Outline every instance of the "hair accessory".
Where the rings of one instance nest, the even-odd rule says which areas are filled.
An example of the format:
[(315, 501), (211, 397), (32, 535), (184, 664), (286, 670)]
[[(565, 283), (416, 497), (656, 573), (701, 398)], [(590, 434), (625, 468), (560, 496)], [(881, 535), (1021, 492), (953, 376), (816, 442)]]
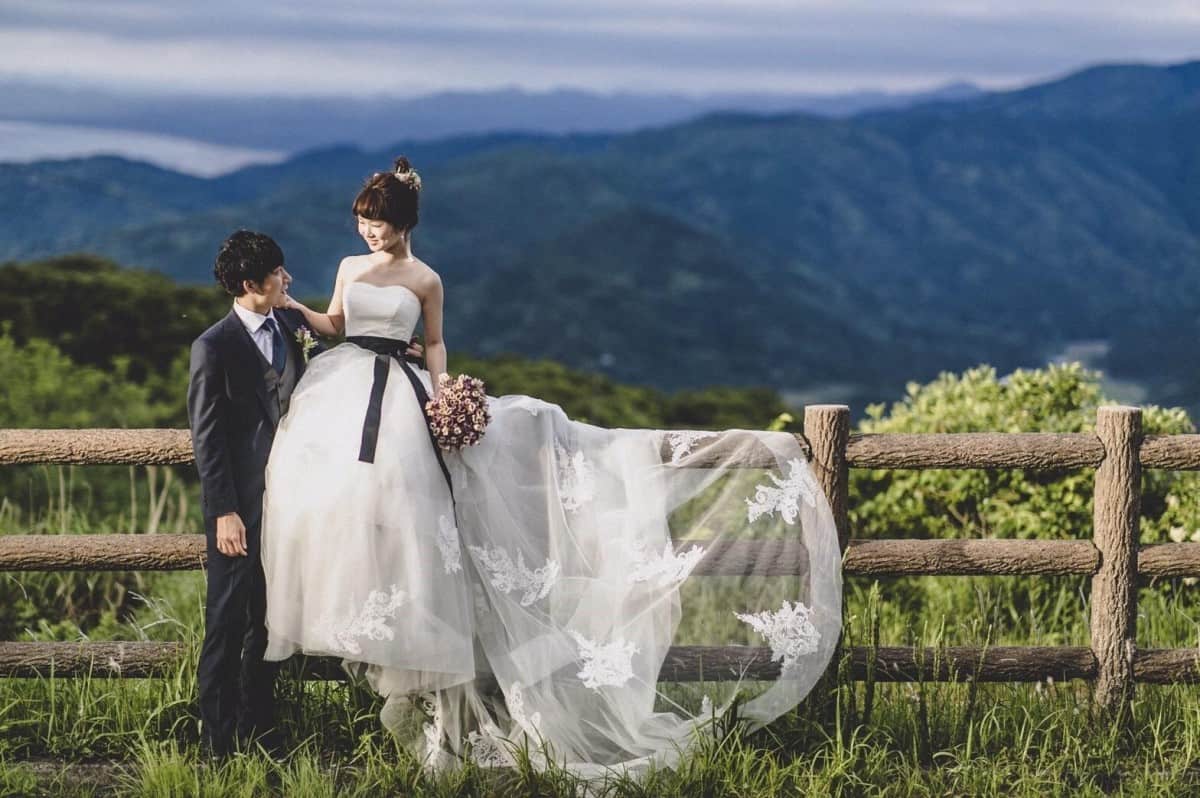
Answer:
[(422, 181), (418, 172), (410, 167), (405, 170), (397, 170), (393, 173), (399, 181), (406, 184), (415, 191), (420, 191), (422, 185)]

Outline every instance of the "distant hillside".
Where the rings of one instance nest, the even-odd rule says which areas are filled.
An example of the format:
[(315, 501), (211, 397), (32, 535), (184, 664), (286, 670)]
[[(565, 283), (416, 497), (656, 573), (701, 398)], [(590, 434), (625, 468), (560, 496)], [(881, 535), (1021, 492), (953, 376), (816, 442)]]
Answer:
[[(1040, 363), (1067, 340), (1108, 339), (1113, 366), (1149, 385), (1173, 390), (1173, 401), (1191, 405), (1200, 381), (1172, 373), (1173, 320), (1200, 318), (1200, 110), (1196, 63), (1173, 67), (1117, 67), (1092, 70), (1028, 90), (843, 119), (798, 115), (715, 114), (684, 124), (621, 135), (483, 136), (405, 143), (369, 154), (348, 147), (308, 153), (282, 165), (258, 167), (206, 182), (109, 159), (0, 168), (0, 253), (21, 259), (83, 248), (189, 280), (206, 281), (217, 242), (239, 224), (264, 229), (279, 238), (305, 293), (326, 292), (340, 256), (361, 250), (347, 208), (362, 178), (404, 150), (423, 170), (426, 188), (417, 250), (444, 274), (452, 344), (473, 351), (552, 354), (568, 364), (668, 387), (751, 381), (799, 391), (814, 387), (858, 400), (892, 395), (903, 381), (988, 360), (1003, 369)], [(1113, 96), (1124, 85), (1135, 97)]]
[[(986, 109), (1001, 111), (1009, 115), (1073, 120), (1086, 119), (1098, 120), (1119, 118), (1134, 119), (1200, 111), (1200, 60), (1171, 66), (1119, 65), (1099, 66), (1081, 71), (1060, 79), (1013, 92), (996, 93), (967, 99), (962, 110), (970, 112)], [(956, 109), (947, 104), (941, 110), (953, 114)]]
[(187, 94), (130, 94), (0, 79), (0, 119), (104, 127), (184, 137), (222, 145), (291, 152), (341, 143), (373, 149), (400, 140), (422, 140), (505, 131), (560, 134), (581, 131), (620, 132), (675, 123), (720, 109), (754, 112), (805, 112), (830, 116), (844, 116), (869, 110), (909, 107), (923, 102), (966, 99), (983, 93), (968, 83), (954, 83), (928, 91), (900, 92), (863, 91), (838, 94), (714, 94), (698, 96), (628, 92), (602, 93), (579, 90), (532, 92), (515, 89), (476, 92), (454, 91), (415, 97), (274, 97), (198, 96)]
[[(7, 409), (9, 423), (77, 426), (98, 422), (178, 426), (187, 424), (185, 403), (190, 343), (206, 328), (230, 312), (230, 297), (215, 286), (182, 285), (153, 272), (126, 268), (97, 257), (68, 255), (34, 262), (0, 264), (0, 346), (0, 355), (14, 356), (12, 345), (32, 347), (16, 360), (17, 365), (43, 359), (51, 353), (41, 344), (48, 341), (69, 360), (46, 364), (47, 372), (37, 371), (37, 387), (16, 396), (35, 399), (34, 405), (0, 401), (0, 413)], [(560, 405), (573, 418), (609, 427), (694, 428), (704, 429), (765, 428), (789, 408), (778, 393), (767, 388), (720, 388), (665, 393), (651, 387), (623, 385), (603, 375), (570, 369), (555, 361), (510, 354), (484, 358), (471, 357), (456, 349), (450, 353), (449, 367), (483, 379), (492, 395), (525, 393)], [(90, 408), (79, 405), (84, 395), (76, 385), (66, 405), (55, 400), (53, 385), (69, 380), (75, 368), (84, 373), (84, 383), (111, 390), (101, 399), (121, 398), (134, 404)], [(0, 473), (0, 496), (4, 477), (16, 478), (12, 469)], [(97, 380), (96, 368), (107, 373)]]

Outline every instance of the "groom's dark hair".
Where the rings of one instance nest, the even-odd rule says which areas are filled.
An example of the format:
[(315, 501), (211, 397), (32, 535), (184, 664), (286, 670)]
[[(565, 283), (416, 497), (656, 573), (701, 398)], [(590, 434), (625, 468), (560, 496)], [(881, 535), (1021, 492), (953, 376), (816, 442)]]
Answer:
[(214, 275), (218, 283), (230, 294), (236, 297), (245, 294), (244, 282), (248, 280), (255, 283), (261, 283), (269, 273), (284, 264), (284, 255), (278, 244), (270, 237), (264, 234), (247, 230), (239, 230), (227, 238), (221, 245), (214, 264)]

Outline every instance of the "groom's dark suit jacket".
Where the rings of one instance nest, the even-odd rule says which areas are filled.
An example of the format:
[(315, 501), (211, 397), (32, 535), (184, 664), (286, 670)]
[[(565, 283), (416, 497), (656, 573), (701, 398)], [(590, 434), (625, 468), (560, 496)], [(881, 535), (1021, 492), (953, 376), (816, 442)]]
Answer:
[[(260, 556), (265, 470), (279, 420), (287, 410), (291, 393), (304, 369), (303, 354), (294, 334), (304, 320), (298, 311), (274, 310), (287, 350), (286, 366), (280, 375), (265, 359), (234, 311), (202, 334), (192, 345), (188, 408), (196, 464), (199, 471), (208, 556), (205, 636), (198, 662), (199, 705), (204, 742), (218, 756), (231, 752), (239, 736), (242, 742), (271, 739), (274, 726), (274, 664), (262, 661), (267, 646), (265, 581)], [(237, 511), (246, 527), (247, 556), (225, 556), (216, 547), (216, 518)]]
[(215, 529), (216, 517), (238, 511), (249, 532), (256, 531), (261, 519), (266, 465), (280, 416), (286, 412), (291, 390), (303, 372), (303, 357), (294, 333), (304, 322), (298, 311), (276, 309), (274, 313), (288, 346), (288, 365), (283, 375), (276, 375), (266, 362), (238, 316), (233, 311), (199, 337), (192, 345), (192, 368), (188, 396), (188, 408), (197, 468), (201, 479), (202, 510), (207, 530)]

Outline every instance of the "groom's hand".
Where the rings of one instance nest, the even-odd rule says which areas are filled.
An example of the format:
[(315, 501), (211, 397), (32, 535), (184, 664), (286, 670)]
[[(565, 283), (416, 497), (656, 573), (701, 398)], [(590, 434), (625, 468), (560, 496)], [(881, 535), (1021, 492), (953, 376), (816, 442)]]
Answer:
[(424, 356), (424, 349), (422, 344), (414, 338), (406, 351), (406, 354), (417, 359), (422, 359)]
[(243, 522), (238, 513), (234, 512), (218, 517), (216, 523), (216, 544), (219, 551), (226, 556), (247, 556), (246, 539), (246, 529)]

